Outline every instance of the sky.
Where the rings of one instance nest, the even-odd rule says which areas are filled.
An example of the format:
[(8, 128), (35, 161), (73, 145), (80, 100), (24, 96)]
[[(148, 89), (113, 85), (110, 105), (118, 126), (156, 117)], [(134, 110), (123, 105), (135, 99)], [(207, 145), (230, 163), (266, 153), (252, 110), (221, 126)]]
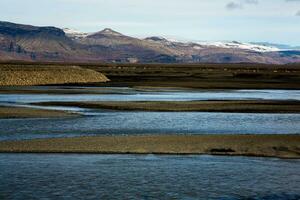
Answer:
[(0, 21), (5, 21), (42, 26), (54, 26), (62, 28), (66, 27), (76, 29), (85, 32), (94, 32), (99, 31), (105, 28), (110, 28), (127, 35), (139, 37), (156, 36), (163, 36), (169, 38), (196, 41), (229, 41), (254, 42), (267, 42), (300, 46), (300, 0), (25, 0), (0, 0)]

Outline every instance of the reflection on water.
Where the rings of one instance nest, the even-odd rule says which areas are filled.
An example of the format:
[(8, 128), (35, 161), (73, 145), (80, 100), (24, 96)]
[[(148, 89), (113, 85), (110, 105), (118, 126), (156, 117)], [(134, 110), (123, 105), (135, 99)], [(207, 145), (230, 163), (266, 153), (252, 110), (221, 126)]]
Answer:
[(201, 156), (158, 156), (150, 155), (146, 156), (124, 155), (61, 155), (46, 154), (42, 155), (30, 154), (0, 154), (0, 199), (128, 199), (225, 199), (236, 200), (240, 199), (271, 200), (300, 199), (300, 160), (286, 160), (263, 158), (229, 157)]

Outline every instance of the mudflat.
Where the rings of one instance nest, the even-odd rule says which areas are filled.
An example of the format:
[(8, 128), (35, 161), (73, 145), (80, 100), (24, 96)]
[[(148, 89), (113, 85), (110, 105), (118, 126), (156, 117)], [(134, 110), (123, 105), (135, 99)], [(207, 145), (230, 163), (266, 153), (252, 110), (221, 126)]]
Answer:
[(270, 100), (238, 100), (240, 101), (232, 100), (228, 100), (224, 101), (223, 100), (219, 101), (130, 101), (96, 102), (46, 102), (36, 103), (33, 105), (52, 106), (66, 106), (97, 109), (104, 109), (136, 111), (165, 111), (170, 112), (174, 111), (189, 112), (195, 111), (204, 112), (226, 112), (249, 113), (300, 113), (300, 101), (292, 101), (284, 100), (286, 101)]
[(107, 154), (201, 154), (220, 155), (243, 156), (277, 157), (280, 158), (300, 158), (300, 135), (195, 135), (143, 135), (135, 135), (131, 136), (106, 136), (84, 137), (66, 138), (44, 139), (40, 139), (20, 141), (4, 141), (0, 142), (0, 152), (5, 153), (11, 152), (12, 153), (84, 153)]
[(17, 107), (10, 107), (0, 106), (0, 119), (3, 118), (48, 118), (67, 117), (74, 117), (79, 115), (73, 113), (62, 111), (55, 110), (37, 109), (33, 108)]

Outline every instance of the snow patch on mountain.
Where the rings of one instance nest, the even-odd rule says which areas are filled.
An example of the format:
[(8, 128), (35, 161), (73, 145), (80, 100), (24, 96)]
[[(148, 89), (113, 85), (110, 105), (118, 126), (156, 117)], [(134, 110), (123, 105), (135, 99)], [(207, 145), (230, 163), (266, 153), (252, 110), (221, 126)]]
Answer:
[(124, 36), (122, 34), (109, 28), (105, 28), (105, 29), (97, 33), (100, 33), (105, 35), (120, 36)]
[[(191, 46), (195, 49), (199, 50), (205, 48), (221, 48), (236, 49), (240, 49), (258, 52), (270, 52), (281, 51), (282, 49), (275, 46), (268, 45), (264, 44), (248, 43), (233, 41), (228, 42), (226, 41), (218, 41), (214, 42), (206, 41), (184, 40), (182, 40), (171, 38), (164, 38), (164, 40), (166, 40), (170, 43), (179, 44), (186, 46)], [(158, 37), (149, 37), (152, 38), (160, 38)], [(159, 39), (155, 41), (159, 42)], [(164, 44), (168, 42), (164, 41)]]
[(221, 48), (241, 49), (246, 50), (247, 50), (259, 52), (269, 52), (280, 51), (280, 49), (276, 47), (270, 46), (262, 45), (247, 43), (243, 43), (235, 41), (231, 41), (233, 42), (197, 42), (198, 44), (208, 46), (213, 46)]
[(90, 34), (88, 33), (86, 33), (78, 31), (74, 29), (66, 28), (63, 29), (63, 30), (67, 36), (75, 39), (78, 39), (86, 37)]
[(300, 46), (295, 46), (284, 44), (280, 44), (265, 42), (251, 42), (251, 44), (254, 44), (268, 46), (275, 47), (281, 50), (282, 51), (296, 50), (300, 50)]

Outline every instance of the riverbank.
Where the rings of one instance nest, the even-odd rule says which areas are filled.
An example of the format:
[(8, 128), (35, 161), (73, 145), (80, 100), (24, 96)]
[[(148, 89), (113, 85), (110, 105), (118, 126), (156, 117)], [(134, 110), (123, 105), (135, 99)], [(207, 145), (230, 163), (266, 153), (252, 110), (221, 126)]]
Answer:
[(69, 117), (73, 117), (78, 116), (77, 114), (68, 112), (55, 110), (37, 109), (33, 108), (17, 107), (12, 107), (0, 106), (0, 119), (19, 118), (50, 118)]
[(0, 152), (5, 153), (84, 153), (107, 154), (200, 154), (219, 155), (242, 156), (276, 157), (281, 158), (300, 158), (300, 135), (199, 135), (195, 136), (187, 135), (148, 135), (144, 136), (138, 135), (132, 136), (108, 136), (86, 137), (63, 138), (47, 139), (40, 139), (20, 141), (4, 141), (0, 142)]
[(227, 100), (225, 101), (127, 101), (93, 102), (46, 102), (36, 103), (33, 105), (48, 106), (65, 106), (85, 108), (98, 109), (124, 110), (129, 111), (152, 111), (181, 112), (190, 112), (194, 111), (201, 112), (220, 112), (253, 113), (300, 113), (300, 101), (292, 101), (284, 100), (286, 101), (264, 100), (241, 100), (237, 101)]

